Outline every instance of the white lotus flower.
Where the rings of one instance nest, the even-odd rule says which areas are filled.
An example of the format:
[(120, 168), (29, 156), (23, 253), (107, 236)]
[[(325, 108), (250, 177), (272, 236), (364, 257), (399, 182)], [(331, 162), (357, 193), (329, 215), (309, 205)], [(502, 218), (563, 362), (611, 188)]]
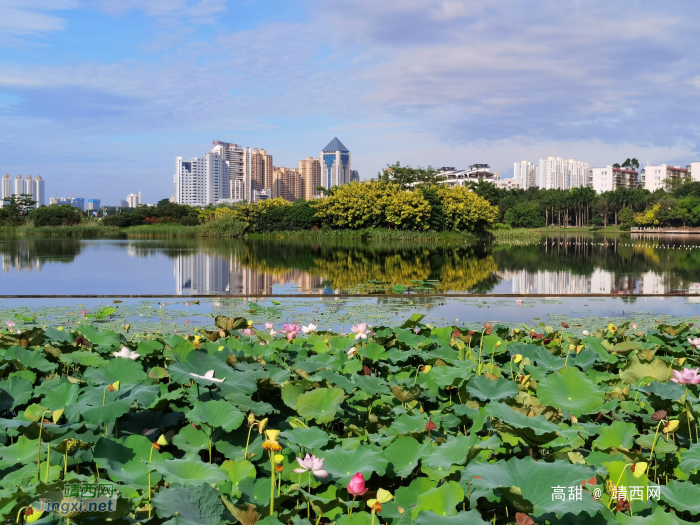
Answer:
[(214, 378), (214, 370), (208, 370), (203, 376), (201, 375), (196, 374), (192, 373), (189, 373), (190, 376), (195, 377), (201, 379), (209, 380), (215, 382), (223, 382), (225, 378), (220, 379)]
[(357, 348), (355, 347), (351, 347), (347, 352), (348, 358), (350, 358), (354, 357), (357, 351)]
[(116, 357), (126, 358), (130, 359), (135, 360), (141, 356), (136, 351), (132, 351), (128, 348), (129, 347), (123, 346), (119, 352), (113, 352), (113, 355)]
[(302, 326), (301, 330), (302, 330), (303, 333), (307, 334), (311, 332), (315, 332), (317, 329), (317, 325), (311, 323), (307, 326)]

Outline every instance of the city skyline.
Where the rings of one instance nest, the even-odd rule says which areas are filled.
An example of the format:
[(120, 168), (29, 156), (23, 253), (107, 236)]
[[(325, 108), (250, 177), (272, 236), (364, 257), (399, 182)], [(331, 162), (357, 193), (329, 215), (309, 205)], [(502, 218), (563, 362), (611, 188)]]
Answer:
[(51, 180), (51, 194), (67, 195), (79, 188), (86, 195), (100, 195), (106, 204), (113, 204), (127, 187), (141, 187), (146, 203), (169, 196), (173, 156), (199, 156), (201, 145), (216, 136), (240, 143), (265, 145), (280, 166), (294, 167), (308, 144), (326, 143), (327, 137), (342, 134), (345, 144), (352, 144), (353, 164), (365, 180), (398, 160), (404, 165), (465, 166), (483, 161), (510, 178), (514, 162), (551, 156), (586, 160), (592, 167), (605, 167), (630, 156), (652, 164), (686, 165), (700, 159), (697, 128), (700, 69), (694, 57), (700, 38), (694, 27), (700, 5), (687, 0), (669, 6), (645, 1), (627, 5), (596, 1), (564, 7), (558, 2), (430, 0), (371, 2), (364, 0), (335, 2), (190, 0), (138, 2), (110, 0), (35, 2), (4, 1), (0, 7), (0, 42), (3, 70), (0, 83), (0, 173), (40, 173)]

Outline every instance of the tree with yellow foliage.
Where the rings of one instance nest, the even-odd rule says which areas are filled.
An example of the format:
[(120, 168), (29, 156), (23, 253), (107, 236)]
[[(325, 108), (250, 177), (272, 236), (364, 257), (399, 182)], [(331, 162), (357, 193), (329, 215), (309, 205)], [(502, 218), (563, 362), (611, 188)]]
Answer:
[(491, 205), (488, 201), (472, 192), (467, 187), (461, 186), (450, 188), (443, 185), (436, 191), (442, 206), (442, 210), (445, 217), (445, 225), (447, 230), (458, 231), (472, 231), (482, 229), (494, 222), (498, 215), (498, 208)]

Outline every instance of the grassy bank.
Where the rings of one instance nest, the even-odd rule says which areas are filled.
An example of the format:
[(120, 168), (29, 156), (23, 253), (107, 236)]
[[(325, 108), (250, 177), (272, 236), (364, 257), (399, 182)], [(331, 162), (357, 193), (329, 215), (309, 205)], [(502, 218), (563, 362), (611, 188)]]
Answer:
[(198, 226), (185, 226), (175, 223), (168, 223), (166, 224), (161, 224), (134, 226), (120, 229), (121, 233), (129, 237), (142, 237), (146, 238), (155, 237), (198, 237)]
[(542, 237), (542, 233), (540, 231), (524, 228), (514, 228), (512, 229), (500, 229), (492, 230), (489, 232), (493, 237), (496, 242), (524, 241), (533, 242), (538, 240)]
[(469, 233), (455, 232), (437, 232), (429, 231), (425, 232), (378, 229), (362, 229), (360, 230), (310, 230), (273, 232), (261, 234), (249, 234), (247, 238), (254, 239), (299, 240), (316, 240), (321, 241), (330, 240), (396, 241), (457, 241), (474, 240), (475, 236)]
[(81, 224), (70, 226), (44, 226), (40, 227), (30, 226), (20, 226), (12, 228), (6, 228), (1, 231), (5, 233), (23, 236), (29, 235), (34, 236), (78, 237), (89, 238), (112, 238), (121, 236), (120, 228), (114, 227), (109, 227), (93, 224)]

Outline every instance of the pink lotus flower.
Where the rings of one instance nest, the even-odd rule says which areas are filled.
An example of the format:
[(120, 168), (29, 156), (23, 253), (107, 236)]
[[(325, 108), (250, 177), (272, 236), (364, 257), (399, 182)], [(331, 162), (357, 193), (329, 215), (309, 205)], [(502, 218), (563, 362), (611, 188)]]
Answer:
[(634, 321), (631, 325), (632, 330), (633, 329), (637, 329), (637, 325)]
[(162, 307), (165, 307), (166, 305), (166, 304), (164, 301), (162, 304)]
[(242, 331), (244, 335), (248, 337), (252, 337), (254, 334), (254, 330), (250, 328), (247, 328)]
[(13, 321), (9, 320), (6, 323), (7, 327), (11, 329), (15, 326), (15, 323)]
[(351, 327), (351, 331), (355, 334), (355, 340), (360, 339), (366, 339), (370, 332), (367, 329), (367, 323), (365, 322), (363, 323), (359, 323)]
[(265, 328), (269, 330), (273, 329), (274, 325), (273, 323), (266, 322), (265, 324)]
[(355, 497), (364, 495), (368, 490), (365, 486), (365, 480), (362, 473), (357, 472), (353, 477), (347, 486), (348, 493)]
[(688, 342), (690, 343), (692, 348), (696, 349), (700, 348), (700, 338), (697, 337), (693, 339), (689, 338), (687, 338)]
[(189, 306), (189, 302), (187, 301), (186, 300), (185, 306), (188, 307)]
[(86, 315), (86, 310), (84, 309), (83, 308), (81, 313), (84, 318)]
[(286, 335), (286, 338), (291, 342), (299, 334), (301, 330), (300, 326), (296, 324), (288, 323), (283, 324), (283, 329), (281, 333)]
[(414, 329), (414, 333), (417, 334), (420, 332), (420, 328), (419, 327), (415, 327)]
[(588, 336), (589, 334), (590, 333), (586, 330), (585, 330), (581, 333), (585, 336)]
[(301, 468), (294, 469), (294, 472), (300, 474), (307, 472), (311, 472), (315, 477), (324, 478), (328, 476), (328, 472), (323, 469), (325, 459), (316, 457), (315, 455), (309, 455), (308, 452), (303, 460), (297, 457), (296, 459)]
[(691, 384), (695, 385), (700, 384), (700, 375), (698, 375), (699, 369), (684, 369), (680, 371), (673, 370), (672, 373), (674, 377), (669, 380), (679, 384)]
[(522, 306), (523, 304), (523, 300), (521, 299), (517, 299), (516, 301), (516, 305), (518, 306)]

